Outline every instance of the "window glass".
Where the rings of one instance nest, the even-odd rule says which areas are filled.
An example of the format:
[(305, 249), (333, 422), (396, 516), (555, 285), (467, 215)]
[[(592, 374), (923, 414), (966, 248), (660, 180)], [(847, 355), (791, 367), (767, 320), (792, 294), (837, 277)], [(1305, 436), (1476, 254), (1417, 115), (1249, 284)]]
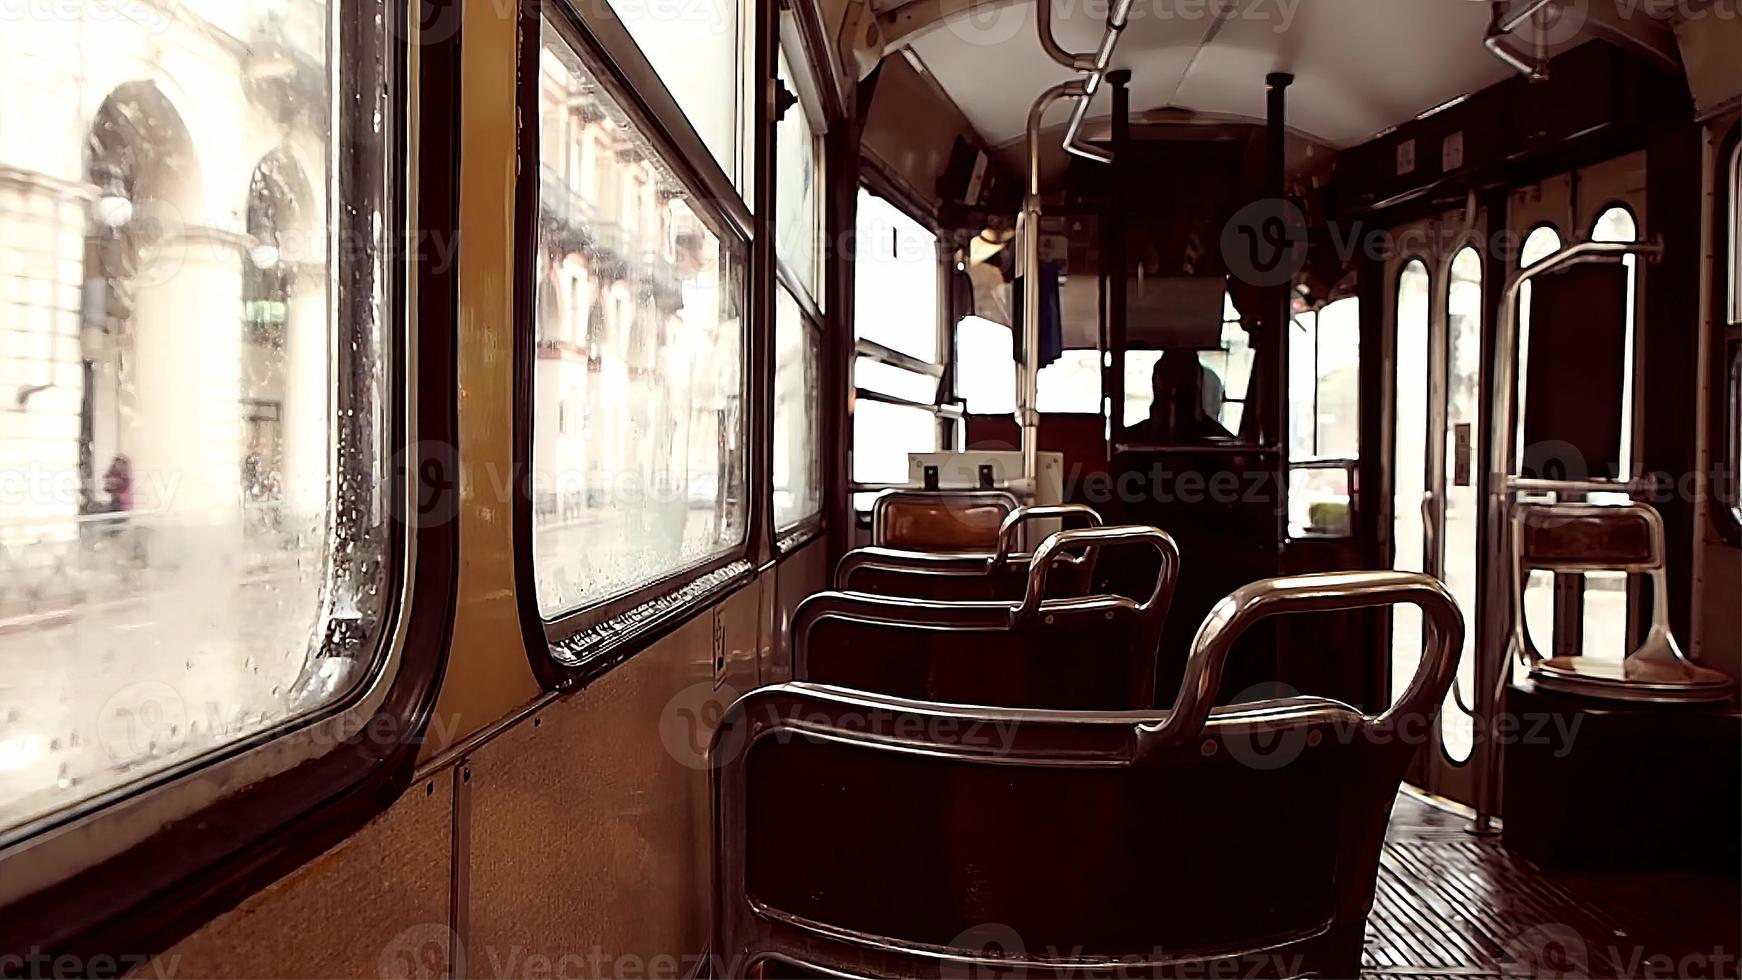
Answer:
[(936, 236), (881, 197), (861, 188), (859, 196), (855, 253), (856, 295), (855, 334), (929, 363), (938, 361), (939, 272)]
[[(1483, 420), (1481, 377), (1483, 365), (1483, 262), (1477, 248), (1467, 245), (1455, 255), (1446, 287), (1447, 316), (1446, 419), (1442, 493), (1441, 577), (1462, 610), (1476, 610), (1482, 542), (1478, 524), (1482, 506), (1478, 472), (1484, 463), (1478, 458)], [(1440, 717), (1445, 752), (1453, 762), (1466, 762), (1474, 749), (1474, 721), (1458, 704), (1457, 691), (1448, 692)], [(1457, 681), (1462, 691), (1475, 691), (1475, 634), (1473, 630), (1465, 634)]]
[(1067, 350), (1062, 352), (1060, 358), (1040, 369), (1037, 376), (1037, 410), (1043, 413), (1074, 413), (1099, 415), (1101, 411), (1101, 353), (1094, 350)]
[(823, 412), (818, 331), (803, 320), (798, 304), (784, 289), (776, 290), (776, 357), (774, 422), (775, 440), (772, 450), (774, 521), (780, 531), (821, 512), (822, 485), (820, 429)]
[(685, 0), (681, 4), (660, 0), (608, 0), (611, 7), (722, 168), (736, 180), (740, 173), (738, 166), (741, 46), (739, 33), (741, 8), (737, 0)]
[(940, 382), (934, 376), (908, 370), (867, 357), (860, 357), (855, 360), (854, 374), (856, 387), (927, 405), (935, 404)]
[(1742, 277), (1742, 143), (1731, 156), (1731, 234), (1732, 268), (1730, 287), (1731, 327), (1728, 338), (1730, 361), (1728, 384), (1729, 396), (1729, 448), (1728, 487), (1719, 486), (1720, 498), (1727, 502), (1734, 520), (1742, 525), (1742, 334)]
[[(63, 17), (10, 18), (0, 37), (0, 339), (0, 683), (0, 830), (61, 810), (321, 709), (352, 692), (375, 671), (388, 557), (387, 284), (374, 243), (383, 231), (384, 174), (360, 167), (342, 179), (330, 159), (367, 159), (388, 152), (376, 93), (334, 91), (340, 63), (380, 66), (383, 50), (344, 47), (329, 32), (328, 4), (314, 0), (235, 0), (227, 5), (181, 5), (174, 17), (118, 18), (103, 4), (65, 4)], [(346, 16), (380, 17), (376, 3), (356, 2)], [(266, 63), (285, 69), (261, 83)]]
[(1730, 317), (1731, 324), (1742, 324), (1742, 143), (1739, 143), (1732, 155), (1730, 167), (1731, 243)]
[[(1359, 454), (1359, 301), (1352, 297), (1295, 316), (1289, 352), (1290, 462), (1298, 464), (1322, 460), (1355, 460)], [(1347, 466), (1302, 465), (1292, 468), (1289, 483), (1290, 534), (1295, 535), (1348, 535), (1351, 531), (1350, 471)]]
[(1359, 456), (1359, 300), (1350, 297), (1295, 317), (1290, 346), (1290, 456), (1293, 461), (1316, 459), (1353, 459)]
[(1014, 335), (1011, 327), (975, 316), (969, 316), (958, 322), (955, 333), (956, 353), (954, 365), (957, 396), (963, 400), (968, 413), (986, 415), (1012, 415), (1016, 410), (1016, 366), (1013, 355)]
[(937, 453), (937, 416), (926, 409), (892, 404), (871, 399), (859, 399), (854, 407), (854, 481), (858, 484), (901, 484), (908, 479), (908, 453)]
[[(777, 128), (777, 201), (778, 223), (776, 239), (780, 257), (796, 274), (813, 302), (821, 302), (821, 253), (818, 247), (822, 220), (819, 193), (822, 151), (804, 104), (800, 101), (788, 108)], [(783, 49), (779, 55), (779, 77), (786, 90), (796, 95), (798, 90), (787, 56)]]
[[(1634, 361), (1638, 291), (1638, 256), (1627, 255), (1621, 260), (1628, 273), (1628, 288), (1623, 340), (1624, 345), (1622, 410), (1619, 458), (1623, 477), (1632, 472), (1632, 445)], [(1616, 206), (1606, 209), (1594, 222), (1591, 240), (1603, 242), (1630, 242), (1637, 239), (1637, 224), (1631, 212), (1625, 207)]]
[[(1197, 359), (1204, 370), (1207, 383), (1203, 391), (1205, 411), (1230, 435), (1239, 435), (1255, 355), (1231, 297), (1225, 296), (1220, 350), (1197, 352)], [(1154, 371), (1164, 352), (1133, 350), (1126, 352), (1123, 419), (1126, 426), (1140, 426), (1150, 418), (1154, 389)]]
[(939, 448), (939, 426), (936, 415), (932, 411), (859, 397), (854, 409), (853, 481), (862, 484), (902, 484), (908, 480), (908, 453), (936, 452)]
[[(1422, 506), (1427, 488), (1428, 381), (1430, 317), (1430, 275), (1424, 262), (1413, 258), (1402, 270), (1395, 285), (1395, 373), (1393, 379), (1393, 568), (1404, 571), (1425, 572), (1426, 544)], [(1416, 672), (1423, 646), (1423, 621), (1419, 609), (1401, 604), (1392, 608), (1392, 700), (1393, 704)]]
[(597, 149), (578, 155), (581, 171), (545, 175), (541, 183), (536, 302), (538, 331), (533, 394), (534, 561), (539, 607), (548, 618), (644, 585), (734, 547), (744, 538), (745, 431), (742, 376), (742, 245), (715, 232), (689, 193), (558, 33), (546, 23), (541, 70), (541, 118), (564, 128), (564, 142)]

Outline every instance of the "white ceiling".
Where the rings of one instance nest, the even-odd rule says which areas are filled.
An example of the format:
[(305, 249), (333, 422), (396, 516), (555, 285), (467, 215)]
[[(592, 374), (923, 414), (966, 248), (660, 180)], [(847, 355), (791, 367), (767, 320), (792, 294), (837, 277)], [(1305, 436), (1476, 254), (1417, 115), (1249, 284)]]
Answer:
[[(1457, 97), (1507, 78), (1511, 71), (1483, 50), (1482, 41), (1490, 18), (1485, 0), (1138, 0), (1112, 63), (1132, 70), (1132, 112), (1168, 107), (1261, 120), (1265, 113), (1265, 74), (1290, 71), (1297, 77), (1288, 97), (1289, 128), (1332, 146), (1345, 148)], [(1072, 76), (1043, 53), (1036, 38), (1032, 1), (974, 7), (912, 35), (907, 42), (988, 143), (999, 146), (1023, 136), (1029, 104), (1044, 87)], [(1106, 0), (1054, 0), (1056, 37), (1068, 50), (1088, 51), (1098, 42), (1104, 23)], [(1109, 109), (1105, 86), (1089, 116), (1104, 116)], [(1046, 116), (1048, 125), (1062, 122), (1068, 110), (1060, 104)], [(1218, 23), (1209, 12), (1230, 5), (1236, 14)]]

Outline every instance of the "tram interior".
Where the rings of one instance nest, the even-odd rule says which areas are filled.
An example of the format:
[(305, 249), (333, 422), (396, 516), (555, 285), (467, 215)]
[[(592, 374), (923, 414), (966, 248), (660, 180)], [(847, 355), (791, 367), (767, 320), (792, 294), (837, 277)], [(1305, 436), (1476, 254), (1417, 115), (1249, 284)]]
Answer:
[(1736, 0), (613, 0), (173, 0), (0, 7), (0, 977), (1358, 977), (1732, 977), (1742, 975), (1742, 13)]

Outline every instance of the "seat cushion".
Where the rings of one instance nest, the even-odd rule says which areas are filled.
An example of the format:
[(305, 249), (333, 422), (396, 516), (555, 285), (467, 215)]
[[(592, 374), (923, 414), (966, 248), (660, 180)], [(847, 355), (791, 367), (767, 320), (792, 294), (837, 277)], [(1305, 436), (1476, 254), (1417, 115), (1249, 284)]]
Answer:
[(1532, 679), (1544, 688), (1617, 700), (1660, 701), (1721, 701), (1729, 698), (1733, 686), (1731, 679), (1722, 672), (1681, 661), (1667, 661), (1642, 657), (1633, 657), (1621, 662), (1578, 656), (1548, 658), (1536, 664), (1531, 673)]

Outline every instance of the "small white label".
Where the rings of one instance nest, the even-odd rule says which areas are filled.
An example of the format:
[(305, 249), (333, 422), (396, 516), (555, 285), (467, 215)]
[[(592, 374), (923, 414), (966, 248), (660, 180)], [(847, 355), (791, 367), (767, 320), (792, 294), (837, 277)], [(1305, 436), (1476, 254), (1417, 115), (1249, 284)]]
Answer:
[(1441, 170), (1445, 173), (1451, 173), (1463, 167), (1464, 163), (1464, 135), (1461, 130), (1448, 135), (1443, 139), (1441, 149)]
[(1416, 168), (1416, 145), (1414, 139), (1399, 142), (1396, 151), (1396, 174), (1400, 176), (1412, 173)]

